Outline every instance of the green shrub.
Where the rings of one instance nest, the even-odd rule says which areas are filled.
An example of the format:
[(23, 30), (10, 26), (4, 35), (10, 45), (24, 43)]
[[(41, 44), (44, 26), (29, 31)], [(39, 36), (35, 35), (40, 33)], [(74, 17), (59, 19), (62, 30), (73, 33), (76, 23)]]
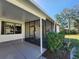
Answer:
[(51, 51), (58, 51), (63, 45), (64, 37), (64, 33), (63, 32), (57, 33), (53, 32), (49, 32), (47, 36), (48, 38), (48, 46)]
[(64, 30), (65, 34), (78, 34), (78, 32), (74, 30)]

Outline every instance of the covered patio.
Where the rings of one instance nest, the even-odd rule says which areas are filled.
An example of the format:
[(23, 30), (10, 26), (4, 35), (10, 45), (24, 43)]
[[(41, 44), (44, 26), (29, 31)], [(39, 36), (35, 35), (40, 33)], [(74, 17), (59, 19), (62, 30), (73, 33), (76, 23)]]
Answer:
[[(34, 43), (40, 46), (40, 50), (39, 48), (40, 52), (40, 54), (44, 53), (42, 51), (44, 46), (44, 42), (48, 39), (46, 39), (46, 35), (49, 31), (50, 32), (54, 30), (54, 22), (51, 18), (51, 17), (48, 16), (44, 11), (39, 8), (39, 6), (37, 6), (32, 2), (34, 1), (29, 0), (25, 1), (27, 0), (7, 0), (7, 2), (8, 2), (16, 6), (17, 6), (18, 10), (21, 8), (20, 13), (19, 13), (17, 17), (19, 18), (20, 16), (19, 15), (21, 15), (22, 18), (18, 19), (21, 21), (24, 21), (25, 23), (25, 29), (24, 27), (25, 31), (25, 34), (24, 32), (26, 42), (27, 41), (31, 41), (29, 42)], [(12, 17), (15, 16), (14, 14)], [(13, 13), (13, 10), (12, 11)]]
[[(0, 21), (1, 19), (0, 23), (1, 27), (0, 32), (1, 30), (0, 35), (0, 40), (1, 38), (0, 42), (3, 42), (1, 43), (0, 44), (0, 59), (36, 59), (42, 55), (46, 49), (43, 48), (44, 42), (45, 40), (46, 42), (46, 33), (51, 32), (49, 31), (53, 31), (54, 27), (54, 23), (51, 18), (40, 9), (31, 2), (29, 1), (31, 0), (1, 0), (1, 1), (3, 4), (3, 10), (1, 10), (5, 13), (2, 13), (1, 17), (0, 15)], [(20, 24), (20, 33), (16, 33), (15, 34), (15, 26), (13, 26), (17, 23)], [(36, 43), (40, 45), (39, 46), (31, 43), (26, 42), (28, 41), (29, 40), (31, 39), (31, 41)], [(25, 43), (24, 39), (25, 39), (28, 38), (27, 40)], [(18, 31), (18, 26), (17, 26), (16, 30), (17, 28), (17, 31), (16, 32)], [(6, 27), (7, 25), (8, 29)], [(11, 24), (14, 23), (13, 25)], [(20, 42), (18, 42), (19, 40)], [(12, 30), (14, 31), (11, 31)], [(21, 38), (21, 41), (20, 40)], [(37, 40), (34, 40), (35, 39)]]

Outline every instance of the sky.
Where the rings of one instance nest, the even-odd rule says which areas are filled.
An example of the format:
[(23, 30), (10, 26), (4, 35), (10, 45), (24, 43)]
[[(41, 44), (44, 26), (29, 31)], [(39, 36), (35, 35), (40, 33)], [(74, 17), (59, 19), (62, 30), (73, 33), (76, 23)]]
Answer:
[(62, 10), (63, 12), (63, 9), (67, 8), (71, 8), (76, 5), (79, 4), (79, 0), (34, 0), (36, 3), (40, 5), (40, 7), (44, 9), (48, 15), (52, 17), (53, 18), (55, 18), (55, 15), (61, 12)]

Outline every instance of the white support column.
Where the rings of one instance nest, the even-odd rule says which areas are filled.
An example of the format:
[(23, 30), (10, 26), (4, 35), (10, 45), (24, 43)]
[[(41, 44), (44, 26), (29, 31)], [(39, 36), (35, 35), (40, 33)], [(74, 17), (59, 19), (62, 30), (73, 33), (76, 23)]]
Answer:
[(43, 46), (42, 41), (42, 18), (40, 18), (40, 51), (42, 55), (42, 50)]

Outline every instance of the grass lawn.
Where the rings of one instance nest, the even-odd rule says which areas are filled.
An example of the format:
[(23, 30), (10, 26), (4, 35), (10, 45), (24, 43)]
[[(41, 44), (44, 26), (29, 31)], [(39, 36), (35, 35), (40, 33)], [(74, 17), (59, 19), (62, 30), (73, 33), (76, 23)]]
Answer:
[(75, 35), (65, 35), (65, 39), (66, 37), (68, 41), (69, 39), (74, 47), (75, 46), (79, 47), (79, 34)]
[(65, 40), (70, 40), (72, 48), (73, 47), (75, 46), (77, 49), (76, 54), (74, 58), (75, 59), (79, 59), (79, 34), (75, 35), (65, 35), (65, 38), (68, 38)]
[(78, 39), (79, 41), (79, 34), (75, 34), (77, 35), (65, 35), (65, 38), (76, 39)]

